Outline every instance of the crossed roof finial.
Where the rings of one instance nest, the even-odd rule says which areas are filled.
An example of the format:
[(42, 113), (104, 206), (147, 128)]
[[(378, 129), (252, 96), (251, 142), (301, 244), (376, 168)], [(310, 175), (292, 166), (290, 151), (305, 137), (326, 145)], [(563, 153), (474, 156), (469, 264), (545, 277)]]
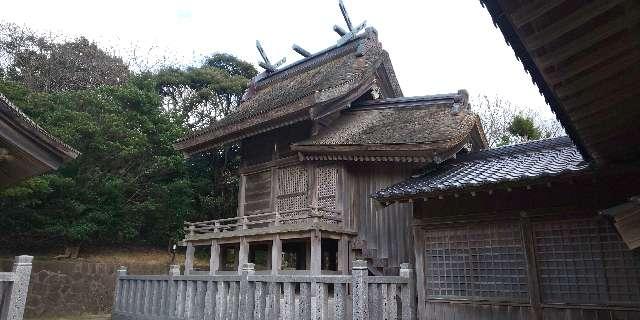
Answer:
[(356, 37), (359, 32), (365, 28), (366, 24), (366, 20), (361, 23), (354, 28), (352, 24), (349, 16), (345, 6), (343, 0), (339, 0), (339, 6), (342, 14), (347, 25), (348, 31), (345, 30), (341, 27), (337, 25), (334, 25), (333, 30), (341, 36), (337, 43), (337, 46), (340, 46), (352, 39)]
[(271, 63), (262, 46), (259, 40), (256, 40), (256, 45), (257, 49), (261, 56), (263, 60), (257, 64), (268, 72), (275, 72), (277, 69), (279, 67), (286, 62), (286, 58), (283, 58), (277, 62), (273, 64)]

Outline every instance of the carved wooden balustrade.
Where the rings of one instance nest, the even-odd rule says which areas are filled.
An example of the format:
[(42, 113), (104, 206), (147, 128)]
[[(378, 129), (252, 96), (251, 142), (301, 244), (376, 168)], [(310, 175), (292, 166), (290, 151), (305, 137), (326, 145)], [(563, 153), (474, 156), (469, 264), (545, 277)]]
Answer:
[(185, 222), (185, 230), (189, 235), (235, 231), (260, 228), (270, 228), (287, 225), (305, 225), (314, 226), (321, 224), (339, 226), (343, 224), (342, 212), (323, 207), (310, 207), (302, 208), (302, 209), (256, 214), (244, 216), (197, 222)]

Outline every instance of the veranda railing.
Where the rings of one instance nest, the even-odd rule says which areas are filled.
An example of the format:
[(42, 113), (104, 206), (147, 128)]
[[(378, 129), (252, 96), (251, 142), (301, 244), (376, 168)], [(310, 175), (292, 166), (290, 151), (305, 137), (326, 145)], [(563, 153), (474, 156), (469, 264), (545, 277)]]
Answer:
[(308, 207), (300, 209), (284, 211), (269, 212), (244, 216), (196, 222), (185, 222), (185, 226), (184, 230), (191, 234), (199, 234), (215, 232), (223, 232), (266, 227), (277, 226), (287, 224), (313, 223), (342, 224), (342, 212), (323, 207)]
[(22, 320), (24, 312), (28, 290), (32, 266), (32, 256), (23, 255), (15, 258), (12, 270), (12, 272), (0, 272), (0, 320)]
[(299, 320), (315, 319), (320, 320), (334, 319), (343, 320), (394, 319), (411, 320), (415, 319), (415, 296), (413, 272), (407, 264), (403, 264), (399, 276), (368, 276), (366, 261), (353, 261), (352, 275), (318, 276), (296, 275), (254, 275), (253, 264), (245, 264), (240, 274), (232, 275), (182, 276), (175, 265), (169, 276), (128, 276), (124, 267), (119, 270), (114, 304), (112, 316), (114, 320), (123, 319), (181, 319), (215, 320), (219, 319), (260, 320), (266, 319)]

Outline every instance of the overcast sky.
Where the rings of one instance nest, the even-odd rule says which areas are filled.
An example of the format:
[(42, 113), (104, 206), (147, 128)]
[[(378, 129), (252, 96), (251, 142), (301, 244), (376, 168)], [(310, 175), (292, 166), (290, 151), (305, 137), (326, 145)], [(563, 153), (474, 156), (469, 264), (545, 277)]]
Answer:
[[(295, 42), (310, 52), (315, 52), (334, 44), (339, 37), (331, 30), (334, 24), (345, 25), (335, 0), (310, 1), (294, 0), (234, 0), (216, 1), (184, 0), (176, 1), (154, 0), (113, 0), (105, 1), (83, 0), (20, 0), (16, 1), (3, 1), (0, 20), (26, 25), (40, 31), (51, 31), (55, 33), (86, 36), (102, 44), (123, 51), (133, 43), (139, 48), (138, 55), (145, 55), (148, 48), (153, 48), (150, 55), (170, 55), (178, 62), (186, 65), (197, 59), (215, 52), (228, 52), (255, 64), (259, 61), (254, 40), (260, 39), (272, 61), (286, 56), (288, 64), (300, 58), (290, 47)], [(345, 0), (352, 22), (357, 24), (364, 20), (378, 30), (380, 40), (390, 56), (405, 96), (455, 92), (464, 87), (473, 96), (481, 94), (502, 96), (515, 104), (530, 107), (547, 117), (553, 117), (543, 99), (502, 35), (493, 25), (490, 16), (477, 0)]]

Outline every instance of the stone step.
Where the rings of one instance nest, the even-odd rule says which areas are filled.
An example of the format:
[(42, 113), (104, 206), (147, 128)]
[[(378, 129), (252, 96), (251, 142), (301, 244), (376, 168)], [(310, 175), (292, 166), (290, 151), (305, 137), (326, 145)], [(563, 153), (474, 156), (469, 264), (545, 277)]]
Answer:
[(386, 258), (374, 258), (370, 259), (373, 266), (377, 268), (386, 268), (388, 265), (388, 259)]
[(351, 248), (355, 250), (365, 249), (367, 248), (367, 244), (366, 240), (360, 239), (353, 239), (351, 242)]

